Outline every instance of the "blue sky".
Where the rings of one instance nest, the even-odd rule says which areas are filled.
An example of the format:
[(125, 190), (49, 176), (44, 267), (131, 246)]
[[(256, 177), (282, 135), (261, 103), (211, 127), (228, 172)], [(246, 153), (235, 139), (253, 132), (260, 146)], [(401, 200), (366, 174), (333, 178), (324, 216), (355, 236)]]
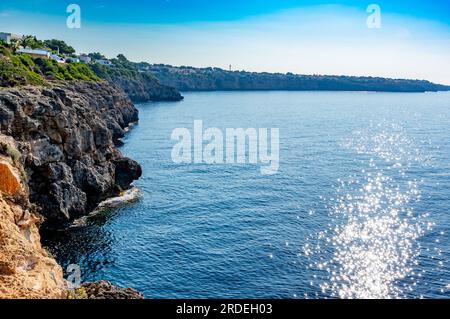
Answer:
[[(419, 78), (450, 84), (450, 1), (372, 0), (366, 1), (344, 0), (339, 1), (281, 0), (154, 0), (147, 1), (43, 0), (0, 0), (0, 30), (25, 34), (34, 34), (41, 38), (61, 38), (75, 46), (79, 52), (100, 51), (111, 57), (123, 52), (129, 59), (178, 65), (215, 66), (227, 68), (230, 63), (234, 69), (311, 74), (340, 74)], [(81, 7), (82, 29), (69, 29), (66, 25), (66, 6), (75, 2)], [(366, 7), (372, 3), (379, 5), (382, 11), (382, 24), (380, 29), (368, 29), (366, 23), (367, 16)]]
[(440, 21), (444, 23), (450, 23), (450, 2), (446, 0), (421, 1), (405, 0), (364, 1), (350, 0), (333, 1), (313, 0), (174, 0), (141, 0), (137, 1), (109, 0), (75, 0), (70, 1), (52, 0), (26, 0), (22, 1), (12, 0), (1, 0), (0, 5), (0, 10), (15, 10), (39, 14), (46, 14), (56, 16), (64, 15), (67, 5), (74, 2), (84, 9), (86, 19), (93, 22), (110, 23), (180, 23), (187, 22), (235, 20), (257, 15), (269, 14), (282, 10), (318, 5), (329, 4), (358, 7), (365, 7), (369, 4), (375, 3), (381, 6), (384, 10), (394, 13), (416, 16)]

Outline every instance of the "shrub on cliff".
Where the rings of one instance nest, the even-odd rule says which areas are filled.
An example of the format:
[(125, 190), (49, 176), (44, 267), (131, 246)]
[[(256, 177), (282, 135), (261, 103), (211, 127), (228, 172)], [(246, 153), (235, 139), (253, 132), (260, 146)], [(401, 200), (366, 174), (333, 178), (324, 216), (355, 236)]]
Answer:
[(38, 58), (33, 59), (31, 56), (24, 54), (19, 55), (12, 52), (11, 49), (4, 45), (0, 45), (0, 87), (10, 87), (24, 85), (47, 85), (46, 79), (66, 81), (74, 80), (91, 81), (99, 81), (100, 79), (88, 66), (80, 63), (76, 63), (60, 64), (53, 60)]
[(90, 68), (83, 64), (79, 63), (70, 63), (62, 65), (53, 60), (49, 60), (40, 58), (34, 60), (38, 71), (44, 76), (51, 79), (64, 80), (68, 80), (99, 81), (99, 79)]
[(94, 81), (98, 81), (100, 80), (95, 74), (87, 65), (80, 63), (69, 63), (66, 68), (69, 74), (77, 80)]
[(124, 55), (119, 54), (117, 58), (111, 60), (113, 67), (106, 66), (96, 63), (92, 64), (91, 68), (96, 75), (106, 80), (110, 81), (114, 79), (119, 77), (128, 79), (133, 80), (138, 80), (140, 74), (135, 63), (128, 61)]
[(48, 78), (55, 79), (64, 80), (64, 76), (59, 72), (59, 68), (57, 62), (52, 60), (49, 60), (41, 58), (36, 58), (35, 61), (37, 67), (41, 74)]
[(45, 85), (45, 80), (40, 76), (34, 72), (26, 65), (19, 59), (16, 57), (8, 58), (0, 54), (0, 87), (11, 87), (21, 85)]

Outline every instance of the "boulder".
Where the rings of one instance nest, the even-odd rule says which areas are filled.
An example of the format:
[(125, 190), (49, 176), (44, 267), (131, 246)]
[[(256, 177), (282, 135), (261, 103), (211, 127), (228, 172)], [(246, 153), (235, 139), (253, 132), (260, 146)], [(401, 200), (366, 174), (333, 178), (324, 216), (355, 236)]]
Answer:
[(75, 291), (77, 292), (87, 299), (144, 299), (144, 296), (142, 294), (131, 288), (120, 288), (113, 285), (110, 282), (102, 280), (97, 282), (91, 283), (85, 283), (78, 289)]

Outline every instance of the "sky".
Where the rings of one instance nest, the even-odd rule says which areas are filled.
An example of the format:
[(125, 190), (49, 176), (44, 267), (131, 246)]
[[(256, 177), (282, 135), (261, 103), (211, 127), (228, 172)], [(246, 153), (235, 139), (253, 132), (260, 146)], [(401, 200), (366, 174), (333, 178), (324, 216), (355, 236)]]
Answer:
[[(450, 85), (450, 1), (380, 0), (359, 1), (353, 0), (329, 1), (313, 0), (151, 0), (147, 1), (45, 0), (0, 0), (0, 31), (35, 35), (41, 39), (57, 38), (64, 40), (76, 48), (78, 52), (101, 52), (111, 58), (124, 53), (130, 60), (201, 67), (214, 66), (228, 69), (230, 64), (233, 70), (240, 70), (308, 74), (364, 75), (402, 78), (423, 79)], [(79, 5), (81, 12), (81, 28), (69, 29), (65, 21), (70, 14), (65, 11), (67, 7), (71, 3)], [(381, 28), (369, 28), (366, 21), (370, 15), (366, 10), (370, 4), (377, 4), (381, 10)]]

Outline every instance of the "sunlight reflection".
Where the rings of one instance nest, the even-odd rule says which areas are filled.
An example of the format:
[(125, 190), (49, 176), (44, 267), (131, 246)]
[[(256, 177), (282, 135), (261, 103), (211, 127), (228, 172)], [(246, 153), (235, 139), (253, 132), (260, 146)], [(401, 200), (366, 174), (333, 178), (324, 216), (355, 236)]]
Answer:
[[(414, 212), (414, 203), (420, 201), (419, 181), (408, 179), (407, 167), (416, 161), (424, 165), (430, 160), (420, 153), (413, 140), (409, 139), (399, 125), (383, 123), (355, 133), (351, 138), (343, 143), (343, 147), (361, 154), (373, 156), (368, 162), (368, 167), (359, 174), (351, 176), (344, 181), (339, 180), (336, 192), (336, 197), (328, 202), (328, 210), (334, 226), (319, 233), (314, 239), (317, 243), (314, 248), (310, 242), (303, 247), (304, 256), (319, 256), (313, 264), (314, 268), (326, 272), (326, 279), (318, 284), (322, 293), (341, 298), (401, 298), (415, 286), (414, 271), (420, 251), (420, 244), (416, 240), (434, 225), (427, 221), (428, 214), (418, 214)], [(331, 257), (325, 257), (327, 252), (331, 253)]]

